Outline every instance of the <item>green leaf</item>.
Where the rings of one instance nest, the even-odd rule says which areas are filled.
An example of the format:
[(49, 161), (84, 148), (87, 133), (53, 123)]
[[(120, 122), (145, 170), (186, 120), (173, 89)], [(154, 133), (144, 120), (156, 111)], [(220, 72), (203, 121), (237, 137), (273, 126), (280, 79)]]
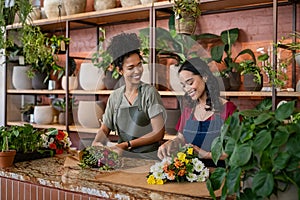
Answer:
[(296, 134), (291, 135), (286, 145), (286, 148), (289, 153), (294, 156), (298, 158), (300, 158), (300, 147), (299, 143), (300, 139), (300, 135), (299, 132)]
[(219, 159), (222, 154), (222, 143), (220, 139), (220, 137), (218, 137), (214, 139), (211, 146), (212, 159), (215, 164), (217, 164), (217, 163)]
[(220, 189), (222, 184), (223, 184), (225, 176), (226, 176), (226, 169), (224, 168), (219, 167), (215, 169), (211, 174), (209, 178), (210, 182), (211, 182), (211, 186), (214, 191)]
[(264, 151), (267, 146), (271, 143), (272, 139), (271, 133), (267, 130), (263, 130), (259, 132), (256, 136), (253, 143), (253, 150), (256, 154), (256, 152), (260, 152)]
[(210, 179), (209, 179), (207, 180), (206, 181), (206, 186), (209, 192), (211, 197), (215, 200), (216, 200), (216, 196), (212, 187), (212, 185)]
[(284, 126), (283, 125), (281, 129), (280, 127), (276, 128), (279, 130), (274, 134), (274, 137), (272, 141), (272, 145), (273, 147), (277, 147), (281, 146), (286, 143), (289, 137), (289, 134), (286, 127)]
[(281, 169), (285, 169), (290, 158), (290, 155), (288, 153), (284, 152), (280, 152), (276, 158), (275, 157), (274, 164), (274, 171), (281, 170)]
[(228, 194), (231, 194), (238, 193), (240, 189), (241, 177), (242, 173), (242, 169), (239, 167), (237, 168), (230, 168), (227, 175), (226, 179), (226, 183), (228, 190)]
[(212, 47), (211, 51), (211, 55), (212, 59), (218, 63), (221, 63), (222, 59), (225, 46), (226, 45), (219, 45), (221, 46), (216, 46)]
[(294, 110), (295, 105), (295, 101), (290, 101), (286, 103), (279, 106), (280, 107), (275, 110), (275, 118), (280, 121), (281, 121), (290, 117), (292, 114)]
[(229, 165), (233, 167), (236, 167), (245, 165), (249, 160), (251, 156), (252, 152), (251, 146), (247, 143), (239, 145), (236, 145), (232, 154), (229, 161)]
[(263, 197), (267, 197), (268, 196), (272, 193), (274, 185), (274, 178), (272, 173), (268, 173), (265, 171), (259, 171), (253, 178), (253, 191), (258, 195)]
[(221, 38), (224, 44), (228, 44), (230, 45), (234, 44), (237, 40), (239, 35), (239, 30), (238, 28), (235, 28), (227, 30), (221, 32)]
[(265, 125), (265, 123), (269, 120), (273, 118), (270, 113), (262, 113), (255, 119), (254, 120), (255, 125), (259, 125), (261, 124)]

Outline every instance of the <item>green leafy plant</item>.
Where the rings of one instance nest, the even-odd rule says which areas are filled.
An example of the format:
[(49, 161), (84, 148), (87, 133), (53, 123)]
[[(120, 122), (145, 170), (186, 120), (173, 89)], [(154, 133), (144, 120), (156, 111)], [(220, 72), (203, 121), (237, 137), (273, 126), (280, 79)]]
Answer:
[(287, 63), (285, 62), (280, 62), (276, 70), (273, 69), (273, 67), (269, 61), (269, 55), (267, 54), (263, 54), (259, 56), (258, 57), (258, 61), (259, 61), (263, 62), (262, 67), (266, 73), (270, 81), (270, 84), (276, 88), (280, 88), (285, 85), (285, 82), (288, 78), (286, 73), (285, 70), (287, 66)]
[(0, 127), (0, 136), (1, 140), (0, 145), (2, 147), (2, 151), (8, 149), (13, 149), (17, 151), (18, 152), (24, 153), (36, 151), (36, 150), (41, 149), (43, 141), (41, 137), (42, 131), (34, 128), (31, 124), (26, 124), (24, 125), (4, 126)]
[(35, 74), (36, 72), (45, 73), (47, 74), (45, 81), (47, 81), (51, 74), (58, 75), (58, 79), (61, 78), (64, 73), (64, 67), (57, 65), (58, 58), (57, 54), (60, 49), (59, 45), (63, 40), (67, 45), (70, 39), (63, 36), (58, 36), (60, 37), (54, 36), (48, 38), (46, 34), (42, 33), (42, 32), (39, 26), (24, 25), (22, 31), (22, 35), (21, 39), (23, 47), (23, 51), (25, 62), (31, 65), (31, 67), (28, 72), (28, 75), (31, 79)]
[(106, 70), (113, 71), (112, 76), (113, 78), (117, 79), (119, 78), (119, 74), (117, 70), (110, 64), (113, 62), (113, 58), (112, 57), (108, 52), (109, 51), (104, 50), (103, 45), (104, 42), (106, 38), (106, 33), (105, 29), (101, 28), (99, 28), (100, 33), (98, 48), (97, 52), (93, 53), (92, 56), (92, 63), (93, 63), (95, 67), (102, 68), (104, 72), (108, 71)]
[[(53, 107), (60, 112), (66, 112), (66, 98), (61, 99), (57, 98), (59, 99), (55, 99), (53, 102)], [(76, 99), (75, 98), (71, 98), (69, 99), (68, 110), (70, 110), (78, 105), (78, 103)]]
[(33, 114), (34, 110), (34, 106), (36, 106), (32, 103), (27, 103), (23, 105), (20, 110), (21, 113), (24, 114), (28, 115), (29, 114)]
[[(201, 14), (201, 10), (199, 6), (200, 2), (199, 0), (174, 0), (173, 9), (176, 18), (180, 19), (184, 13), (185, 13), (190, 16), (196, 18), (200, 16)], [(170, 2), (172, 1), (170, 0), (169, 0)]]
[[(300, 138), (299, 132), (300, 128), (300, 122), (291, 122), (291, 117), (295, 111), (295, 100), (281, 105), (274, 111), (270, 110), (272, 106), (271, 99), (263, 100), (255, 109), (245, 110), (237, 112), (227, 119), (221, 130), (221, 135), (213, 141), (211, 150), (213, 161), (216, 163), (224, 151), (228, 155), (225, 162), (226, 168), (216, 168), (207, 181), (207, 187), (212, 197), (216, 199), (214, 191), (219, 189), (223, 190), (221, 199), (226, 199), (229, 195), (233, 195), (238, 199), (264, 199), (269, 198), (272, 194), (276, 195), (279, 191), (283, 191), (290, 185), (294, 185), (300, 192), (300, 153), (300, 148), (298, 142)], [(250, 185), (244, 184), (250, 180)]]
[(255, 60), (245, 60), (240, 62), (240, 66), (242, 67), (241, 75), (248, 74), (253, 74), (254, 76), (254, 82), (255, 82), (259, 84), (261, 84), (262, 80), (262, 76), (260, 67), (257, 64)]
[[(237, 62), (237, 58), (242, 55), (247, 54), (251, 56), (252, 60), (255, 60), (255, 56), (252, 50), (250, 49), (245, 49), (241, 51), (236, 55), (238, 56), (233, 57), (232, 52), (232, 48), (233, 44), (237, 41), (239, 34), (239, 30), (238, 28), (235, 28), (231, 29), (222, 31), (220, 36), (216, 36), (216, 37), (221, 39), (222, 43), (221, 45), (217, 45), (212, 47), (211, 50), (211, 59), (218, 63), (223, 63), (225, 67), (223, 74), (227, 76), (231, 72), (241, 72), (241, 68), (239, 63)], [(223, 59), (223, 57), (224, 52), (225, 53), (225, 57)]]

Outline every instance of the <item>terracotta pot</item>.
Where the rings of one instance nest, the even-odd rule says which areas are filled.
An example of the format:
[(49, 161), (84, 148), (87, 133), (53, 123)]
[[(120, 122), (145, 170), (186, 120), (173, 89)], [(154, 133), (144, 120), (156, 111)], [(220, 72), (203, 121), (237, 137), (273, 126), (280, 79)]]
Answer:
[(175, 20), (175, 24), (176, 32), (179, 33), (188, 34), (190, 35), (194, 33), (196, 28), (196, 21), (197, 19), (187, 14), (183, 13), (182, 14), (182, 18), (178, 19)]
[(71, 15), (79, 13), (81, 13), (85, 12), (86, 8), (86, 0), (64, 0), (63, 2), (65, 9), (67, 15)]
[(86, 3), (86, 7), (85, 12), (90, 12), (95, 10), (94, 7), (94, 0), (87, 0)]
[(124, 7), (129, 7), (141, 4), (140, 0), (120, 0), (121, 6)]
[[(59, 7), (61, 0), (44, 0), (43, 4), (44, 6), (45, 16), (46, 14), (47, 18), (58, 18), (59, 16)], [(65, 16), (66, 14), (65, 8), (63, 3), (61, 3), (61, 16)]]
[(16, 153), (16, 150), (10, 150), (8, 151), (0, 152), (0, 168), (4, 168), (11, 167), (13, 164)]
[(29, 79), (27, 75), (27, 71), (28, 71), (30, 67), (28, 66), (14, 66), (12, 76), (12, 83), (15, 89), (32, 89), (32, 83), (31, 79)]
[(116, 1), (114, 0), (105, 0), (107, 1), (99, 0), (94, 0), (94, 9), (97, 11), (102, 10), (111, 9), (116, 7)]

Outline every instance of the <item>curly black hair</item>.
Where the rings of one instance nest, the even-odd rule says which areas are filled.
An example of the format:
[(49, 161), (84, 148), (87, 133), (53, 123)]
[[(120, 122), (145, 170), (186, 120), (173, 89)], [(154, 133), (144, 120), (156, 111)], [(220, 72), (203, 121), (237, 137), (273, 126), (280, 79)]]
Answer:
[[(207, 77), (207, 80), (205, 84), (205, 90), (207, 94), (207, 97), (206, 104), (210, 107), (206, 109), (208, 110), (213, 110), (216, 112), (220, 112), (222, 109), (222, 105), (220, 99), (219, 100), (220, 95), (220, 91), (217, 79), (216, 78), (210, 70), (209, 67), (206, 62), (205, 62), (201, 59), (197, 57), (196, 58), (192, 58), (185, 61), (180, 67), (178, 71), (179, 74), (182, 70), (186, 70), (191, 72), (196, 75), (198, 75), (202, 77)], [(190, 102), (192, 101), (190, 97), (187, 95), (184, 96), (189, 99), (187, 100)], [(193, 103), (188, 105), (194, 106), (196, 102), (191, 102)]]
[(112, 64), (116, 67), (119, 67), (119, 69), (122, 69), (124, 59), (129, 57), (130, 55), (134, 54), (138, 54), (141, 59), (143, 58), (140, 54), (140, 41), (138, 37), (135, 33), (121, 33), (121, 34), (114, 36), (111, 41), (110, 44), (107, 49), (108, 53), (112, 56), (113, 60)]

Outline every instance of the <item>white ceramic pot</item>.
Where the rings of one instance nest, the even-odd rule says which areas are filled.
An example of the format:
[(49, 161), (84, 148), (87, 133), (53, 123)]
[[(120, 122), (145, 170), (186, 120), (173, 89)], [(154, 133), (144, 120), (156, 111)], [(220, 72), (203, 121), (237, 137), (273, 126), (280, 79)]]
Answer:
[(102, 10), (111, 9), (116, 7), (116, 0), (108, 0), (104, 1), (102, 0), (94, 0), (94, 9), (97, 11)]
[(61, 16), (65, 16), (66, 14), (66, 13), (64, 5), (61, 0), (44, 0), (44, 4), (43, 2), (45, 14), (47, 17), (48, 18), (58, 18), (59, 16), (59, 6), (61, 3)]
[[(69, 83), (69, 90), (73, 90), (77, 89), (78, 85), (78, 77), (76, 76), (69, 76), (69, 81), (68, 79)], [(66, 90), (66, 76), (64, 76), (62, 77), (62, 81), (61, 85), (64, 90)]]
[(157, 0), (140, 0), (142, 5), (145, 5), (153, 2), (157, 2)]
[(179, 67), (174, 65), (170, 65), (169, 70), (170, 84), (172, 91), (179, 92), (183, 91), (178, 75), (178, 71)]
[(81, 13), (85, 12), (86, 6), (86, 0), (64, 0), (63, 2), (65, 9), (67, 15), (71, 15), (79, 13)]
[(78, 121), (80, 124), (82, 126), (86, 128), (98, 128), (100, 127), (100, 123), (99, 119), (101, 119), (104, 112), (104, 106), (102, 106), (102, 103), (98, 101), (79, 101), (78, 110)]
[(31, 79), (29, 79), (27, 75), (27, 71), (28, 71), (30, 67), (28, 66), (14, 66), (12, 76), (12, 83), (15, 89), (32, 89), (32, 83)]
[(121, 6), (124, 7), (129, 7), (141, 4), (140, 0), (120, 0)]
[(105, 86), (102, 79), (104, 78), (104, 71), (100, 68), (95, 67), (92, 63), (82, 63), (80, 67), (79, 76), (79, 83), (83, 90), (98, 90), (105, 89)]
[(52, 106), (48, 105), (44, 105), (40, 106), (35, 106), (34, 109), (34, 122), (37, 124), (51, 124), (53, 120), (53, 110)]

